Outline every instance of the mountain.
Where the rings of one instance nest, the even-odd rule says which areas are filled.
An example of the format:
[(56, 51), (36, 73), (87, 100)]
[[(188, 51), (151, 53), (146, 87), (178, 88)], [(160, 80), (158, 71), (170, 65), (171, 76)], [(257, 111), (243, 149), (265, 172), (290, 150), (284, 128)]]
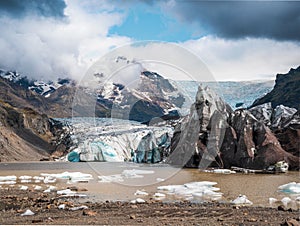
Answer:
[(30, 108), (26, 107), (21, 109), (11, 106), (7, 103), (0, 101), (0, 161), (36, 161), (48, 158), (58, 147), (65, 152), (68, 144), (68, 132), (60, 122), (50, 119), (44, 114), (40, 114)]
[(270, 102), (272, 103), (272, 107), (275, 108), (276, 106), (283, 105), (294, 108), (299, 109), (300, 109), (300, 65), (298, 68), (294, 69), (290, 69), (290, 71), (286, 74), (277, 74), (275, 84), (273, 90), (261, 98), (257, 99), (253, 104), (252, 107), (255, 106)]
[(133, 120), (141, 122), (150, 122), (154, 117), (179, 116), (178, 109), (181, 108), (185, 100), (184, 96), (180, 92), (177, 87), (171, 84), (170, 81), (155, 72), (144, 71), (141, 72), (139, 82), (133, 87), (129, 87), (122, 84), (118, 84), (111, 82), (107, 82), (100, 87), (102, 87), (97, 93), (97, 102), (111, 109), (111, 117), (116, 118)]

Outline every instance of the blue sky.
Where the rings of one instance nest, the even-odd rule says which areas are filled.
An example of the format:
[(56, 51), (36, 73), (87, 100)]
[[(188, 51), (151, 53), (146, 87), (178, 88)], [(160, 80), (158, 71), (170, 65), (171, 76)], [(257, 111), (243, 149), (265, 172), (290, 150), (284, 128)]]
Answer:
[[(0, 27), (2, 31), (0, 38), (0, 57), (0, 68), (11, 70), (16, 70), (30, 77), (50, 79), (65, 76), (72, 77), (77, 80), (87, 71), (90, 66), (114, 48), (137, 41), (150, 40), (155, 40), (175, 43), (196, 55), (209, 69), (213, 74), (216, 80), (240, 80), (275, 79), (276, 73), (286, 73), (289, 69), (300, 65), (300, 2), (296, 1), (289, 2), (285, 1), (193, 1), (171, 0), (160, 1), (148, 0), (127, 0), (123, 1), (111, 0), (33, 0), (29, 1), (19, 0), (0, 0)], [(149, 51), (146, 46), (139, 51)], [(168, 56), (173, 57), (172, 51)]]
[(170, 15), (163, 12), (159, 6), (155, 5), (150, 8), (144, 4), (138, 4), (133, 8), (129, 8), (126, 14), (124, 21), (120, 25), (116, 25), (109, 29), (109, 35), (115, 35), (132, 37), (133, 39), (138, 41), (145, 40), (157, 40), (171, 42), (182, 42), (188, 40), (192, 38), (198, 38), (192, 28), (192, 25), (183, 23), (178, 20)]

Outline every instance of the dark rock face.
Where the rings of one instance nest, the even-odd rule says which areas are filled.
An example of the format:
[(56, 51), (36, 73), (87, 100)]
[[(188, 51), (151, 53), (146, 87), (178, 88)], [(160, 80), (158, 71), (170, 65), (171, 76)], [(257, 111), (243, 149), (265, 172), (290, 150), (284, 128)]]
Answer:
[[(169, 157), (169, 163), (183, 166), (205, 168), (209, 166), (215, 166), (229, 168), (232, 166), (255, 169), (264, 169), (271, 165), (283, 160), (287, 162), (291, 170), (298, 170), (300, 162), (299, 155), (299, 112), (292, 116), (284, 113), (289, 112), (293, 112), (289, 108), (285, 111), (273, 110), (270, 105), (265, 105), (252, 110), (253, 114), (249, 111), (245, 109), (239, 109), (234, 112), (219, 98), (211, 91), (211, 90), (199, 88), (195, 103), (192, 107), (190, 115), (186, 118), (176, 127), (171, 146), (171, 154)], [(278, 121), (281, 126), (286, 125), (285, 129), (276, 130), (271, 126), (276, 124)], [(282, 106), (281, 109), (286, 109)], [(276, 116), (273, 116), (274, 111)], [(293, 144), (290, 143), (294, 140)]]
[(276, 78), (276, 82), (274, 87), (272, 91), (263, 97), (257, 100), (253, 103), (252, 107), (255, 106), (270, 102), (272, 103), (272, 107), (274, 108), (279, 105), (283, 105), (294, 108), (299, 109), (300, 109), (300, 101), (299, 103), (300, 97), (300, 67), (296, 68), (298, 69), (292, 69), (286, 74), (278, 74)]
[(20, 109), (11, 107), (7, 104), (0, 103), (0, 123), (1, 127), (0, 134), (0, 160), (2, 161), (31, 160), (29, 161), (38, 160), (47, 157), (54, 151), (59, 144), (64, 144), (68, 145), (68, 134), (61, 125), (57, 122), (48, 118), (46, 115), (40, 114), (29, 108)]

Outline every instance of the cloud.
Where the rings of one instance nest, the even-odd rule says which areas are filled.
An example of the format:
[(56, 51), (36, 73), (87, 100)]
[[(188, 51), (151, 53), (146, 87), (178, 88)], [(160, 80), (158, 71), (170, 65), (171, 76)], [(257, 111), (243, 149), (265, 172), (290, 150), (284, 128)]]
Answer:
[(211, 1), (181, 1), (171, 0), (162, 4), (162, 6), (166, 12), (173, 13), (178, 19), (194, 26), (199, 31), (202, 36), (208, 34), (215, 35), (226, 38), (235, 39), (248, 37), (261, 38), (267, 38), (281, 40), (287, 40), (300, 41), (300, 2), (296, 1)]
[(197, 55), (207, 66), (217, 80), (230, 81), (251, 80), (274, 79), (277, 73), (286, 73), (292, 67), (299, 67), (300, 51), (300, 44), (292, 41), (283, 41), (279, 42), (271, 39), (251, 38), (236, 40), (230, 40), (222, 38), (218, 38), (211, 36), (207, 36), (196, 40), (190, 40), (180, 44), (182, 45)]
[[(0, 24), (2, 33), (0, 39), (0, 67), (7, 70), (16, 70), (29, 77), (47, 80), (59, 77), (72, 77), (76, 79), (80, 78), (91, 64), (102, 55), (109, 51), (113, 46), (117, 46), (130, 41), (130, 38), (117, 36), (111, 37), (107, 37), (108, 31), (111, 26), (118, 24), (122, 21), (123, 14), (117, 12), (113, 12), (103, 4), (98, 3), (99, 11), (93, 11), (87, 1), (70, 0), (66, 2), (66, 6), (60, 14), (51, 13), (54, 15), (64, 15), (63, 18), (41, 16), (36, 14), (32, 15), (29, 13), (22, 18), (5, 15), (0, 15)], [(48, 8), (45, 6), (40, 6), (36, 8)], [(28, 6), (28, 12), (33, 9)], [(58, 1), (53, 1), (50, 5)]]
[(64, 0), (24, 0), (8, 0), (10, 1), (4, 0), (0, 0), (0, 12), (9, 16), (18, 17), (22, 17), (28, 15), (35, 15), (47, 17), (62, 18), (66, 15), (64, 15), (64, 10), (66, 7)]

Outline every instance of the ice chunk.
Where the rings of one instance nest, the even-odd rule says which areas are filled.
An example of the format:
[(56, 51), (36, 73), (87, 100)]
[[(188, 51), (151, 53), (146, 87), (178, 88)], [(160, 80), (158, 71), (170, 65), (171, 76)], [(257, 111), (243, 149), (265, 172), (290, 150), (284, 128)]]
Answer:
[(81, 205), (83, 206), (69, 208), (69, 210), (75, 211), (78, 210), (88, 209), (88, 207), (84, 205)]
[(33, 212), (29, 209), (27, 209), (23, 214), (22, 212), (21, 216), (31, 216), (35, 214), (34, 212)]
[(155, 172), (151, 170), (142, 170), (132, 169), (130, 170), (125, 170), (122, 172), (122, 176), (126, 178), (140, 178), (145, 177), (142, 175), (152, 174)]
[(37, 180), (41, 180), (39, 181), (44, 180), (44, 177), (40, 176), (33, 176), (34, 177), (31, 179)]
[(227, 174), (233, 174), (237, 172), (227, 169), (214, 169), (213, 171), (214, 173)]
[(232, 201), (232, 204), (239, 205), (252, 205), (253, 203), (249, 200), (248, 199), (245, 195), (239, 195), (236, 199)]
[(159, 192), (156, 193), (152, 196), (159, 198), (166, 197), (166, 195), (162, 193), (157, 193)]
[(58, 207), (58, 209), (65, 209), (66, 204), (65, 206), (65, 204), (60, 204)]
[(15, 176), (0, 176), (0, 181), (12, 181), (17, 179), (17, 177)]
[(50, 176), (46, 176), (43, 181), (45, 183), (55, 183), (56, 182), (56, 178)]
[(16, 184), (16, 181), (0, 181), (0, 184), (4, 184), (2, 185), (6, 184), (9, 185)]
[(187, 183), (183, 185), (174, 185), (160, 186), (156, 189), (168, 192), (168, 194), (177, 196), (190, 200), (195, 199), (193, 198), (199, 199), (199, 198), (203, 200), (216, 200), (221, 199), (223, 194), (218, 192), (214, 192), (220, 190), (219, 188), (214, 187), (212, 187), (218, 183), (214, 182), (206, 181), (203, 181), (199, 182), (195, 182)]
[(20, 176), (19, 179), (22, 180), (28, 180), (32, 179), (32, 176), (31, 176), (23, 175), (25, 176)]
[(61, 195), (65, 195), (76, 194), (76, 192), (69, 189), (67, 189), (63, 190), (57, 191), (57, 194)]
[(116, 175), (104, 176), (98, 176), (99, 180), (99, 182), (105, 183), (116, 182), (123, 182), (124, 180), (122, 176), (123, 175), (117, 174)]
[(138, 190), (133, 194), (137, 196), (139, 195), (143, 196), (147, 196), (149, 194), (147, 192), (139, 190)]
[(269, 204), (272, 206), (277, 202), (279, 201), (275, 198), (270, 197), (269, 200)]
[(145, 200), (141, 199), (142, 198), (138, 198), (136, 199), (131, 201), (131, 203), (135, 204), (138, 203), (145, 203)]
[(41, 173), (41, 175), (47, 177), (44, 179), (48, 178), (56, 179), (65, 179), (69, 180), (73, 182), (88, 181), (93, 179), (93, 176), (91, 174), (87, 174), (79, 172), (62, 172), (64, 173), (53, 174)]
[(36, 185), (35, 187), (34, 185), (34, 190), (37, 190), (38, 191), (42, 189), (42, 187), (38, 185)]
[(281, 192), (289, 194), (299, 194), (300, 192), (300, 183), (292, 182), (291, 183), (285, 184), (278, 187), (278, 190)]
[(58, 189), (54, 186), (48, 186), (50, 187), (43, 192), (45, 193), (52, 192), (57, 190)]
[(28, 188), (28, 186), (26, 186), (22, 185), (21, 187), (20, 185), (20, 190), (27, 190)]
[(291, 204), (292, 199), (291, 201), (291, 198), (287, 197), (285, 197), (281, 199), (282, 204), (286, 207), (287, 207), (290, 202)]
[(156, 181), (161, 182), (165, 181), (165, 179), (161, 178), (156, 178)]
[(25, 179), (24, 179), (19, 182), (23, 183), (31, 183), (31, 180)]

